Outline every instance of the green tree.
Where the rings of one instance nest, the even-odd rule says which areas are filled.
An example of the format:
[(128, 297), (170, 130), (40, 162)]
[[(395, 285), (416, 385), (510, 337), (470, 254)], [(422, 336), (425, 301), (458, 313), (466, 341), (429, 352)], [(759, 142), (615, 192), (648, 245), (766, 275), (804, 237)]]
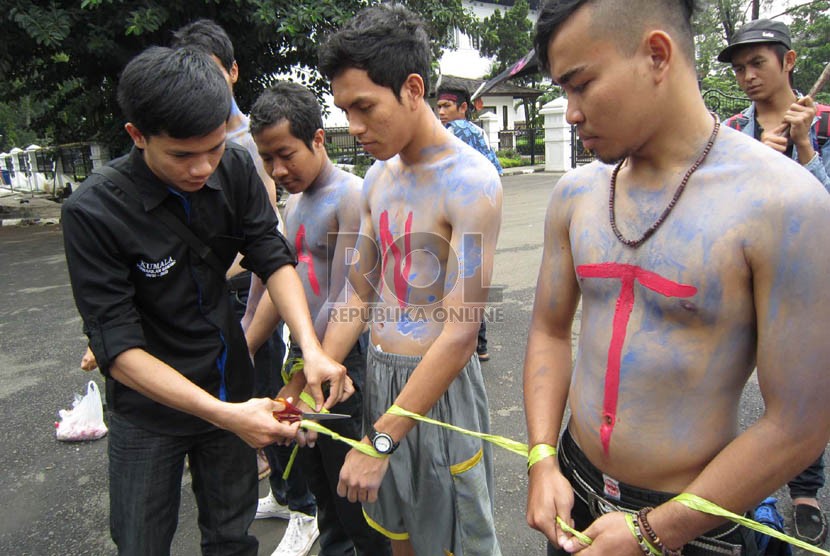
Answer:
[[(317, 45), (323, 36), (337, 28), (361, 8), (378, 0), (144, 0), (140, 2), (127, 0), (50, 0), (46, 2), (30, 0), (7, 0), (0, 16), (0, 84), (0, 101), (13, 107), (26, 98), (36, 99), (43, 109), (32, 115), (29, 130), (37, 130), (37, 135), (64, 142), (93, 139), (124, 147), (126, 137), (122, 130), (123, 119), (117, 107), (115, 92), (118, 74), (128, 60), (149, 45), (169, 43), (172, 31), (192, 20), (203, 17), (211, 18), (224, 27), (234, 42), (236, 57), (242, 77), (235, 90), (241, 109), (247, 110), (260, 92), (280, 74), (291, 74), (320, 94), (328, 87), (315, 73)], [(460, 0), (410, 0), (404, 3), (425, 17), (437, 55), (451, 40), (453, 29), (472, 25), (472, 16), (463, 10)]]
[[(790, 26), (794, 43), (793, 47), (798, 56), (795, 70), (793, 75), (794, 87), (805, 94), (808, 92), (830, 60), (830, 1), (824, 0), (804, 5), (798, 6), (790, 12), (792, 19)], [(818, 95), (816, 100), (830, 104), (830, 86), (825, 86), (824, 91)]]
[[(527, 0), (516, 0), (512, 7), (502, 14), (501, 10), (496, 9), (492, 15), (483, 19), (474, 27), (473, 32), (477, 41), (479, 53), (484, 56), (494, 58), (488, 77), (492, 77), (502, 72), (515, 62), (525, 56), (533, 46), (532, 34), (533, 24), (529, 19), (529, 11), (530, 7)], [(538, 116), (538, 103), (532, 102), (527, 99), (521, 99), (521, 103), (524, 108), (529, 128), (535, 125)], [(540, 75), (532, 75), (515, 81), (521, 84), (535, 87)]]
[(496, 58), (491, 69), (491, 76), (497, 75), (523, 56), (532, 48), (532, 30), (533, 24), (529, 19), (529, 6), (526, 0), (517, 0), (512, 7), (502, 14), (501, 10), (496, 9), (492, 15), (482, 20), (476, 25), (474, 30), (478, 35), (478, 50), (483, 56)]

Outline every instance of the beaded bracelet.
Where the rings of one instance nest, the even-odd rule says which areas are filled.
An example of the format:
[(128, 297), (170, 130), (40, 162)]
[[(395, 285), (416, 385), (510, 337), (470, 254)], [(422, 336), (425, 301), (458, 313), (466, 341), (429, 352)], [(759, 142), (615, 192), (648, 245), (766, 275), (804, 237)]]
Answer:
[(553, 456), (556, 456), (557, 452), (556, 448), (552, 445), (540, 443), (533, 446), (528, 453), (528, 458), (527, 467), (529, 472), (531, 467), (543, 459)]
[(661, 556), (682, 556), (682, 548), (676, 549), (671, 549), (665, 546), (661, 540), (652, 529), (647, 519), (647, 514), (655, 508), (652, 507), (644, 507), (638, 511), (637, 516), (642, 530), (645, 534), (647, 540), (661, 551)]
[(640, 528), (636, 517), (629, 513), (625, 513), (625, 519), (629, 529), (637, 542), (641, 550), (645, 556), (661, 556), (661, 552), (649, 543), (644, 537)]

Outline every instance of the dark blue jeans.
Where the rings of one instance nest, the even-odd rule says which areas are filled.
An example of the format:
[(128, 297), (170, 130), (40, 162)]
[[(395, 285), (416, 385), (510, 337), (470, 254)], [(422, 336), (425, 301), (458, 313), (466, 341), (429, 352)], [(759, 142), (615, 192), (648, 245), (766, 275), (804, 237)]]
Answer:
[[(325, 435), (319, 435), (315, 447), (302, 449), (296, 463), (300, 463), (311, 490), (317, 501), (317, 514), (320, 550), (319, 556), (391, 556), (391, 544), (387, 538), (370, 527), (364, 517), (361, 504), (349, 502), (346, 498), (338, 496), (336, 492), (340, 471), (350, 447)], [(355, 385), (356, 392), (347, 400), (334, 406), (331, 412), (349, 414), (351, 419), (323, 422), (326, 427), (346, 437), (360, 440), (363, 436), (362, 430), (363, 392), (366, 361), (366, 344), (369, 334), (365, 334), (343, 362)], [(292, 356), (300, 352), (291, 349)]]
[(825, 485), (823, 453), (816, 461), (792, 480), (788, 482), (789, 489), (791, 498), (805, 497), (810, 498), (816, 498), (818, 491)]
[(198, 522), (201, 533), (202, 555), (257, 555), (258, 545), (256, 538), (248, 534), (248, 529), (254, 517), (258, 495), (255, 451), (234, 434), (218, 429), (191, 436), (171, 436), (152, 433), (138, 427), (112, 412), (109, 417), (109, 434), (110, 530), (119, 553), (124, 556), (167, 555), (177, 526), (185, 453), (189, 459), (193, 490), (199, 512)]

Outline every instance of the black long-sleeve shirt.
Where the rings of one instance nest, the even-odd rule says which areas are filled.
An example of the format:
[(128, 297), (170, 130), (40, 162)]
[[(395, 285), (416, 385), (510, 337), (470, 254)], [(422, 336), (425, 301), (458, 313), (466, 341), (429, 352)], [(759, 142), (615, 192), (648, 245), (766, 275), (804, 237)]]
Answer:
[(242, 264), (264, 280), (284, 264), (297, 264), (293, 252), (277, 229), (277, 221), (249, 154), (241, 147), (228, 142), (219, 166), (201, 190), (186, 195), (172, 190), (149, 170), (139, 148), (109, 164), (132, 178), (141, 201), (101, 175), (92, 174), (63, 205), (62, 216), (65, 250), (73, 292), (93, 352), (106, 379), (108, 404), (115, 411), (140, 427), (167, 434), (189, 434), (211, 429), (210, 423), (155, 402), (109, 377), (112, 361), (122, 352), (131, 348), (144, 349), (214, 396), (229, 401), (244, 401), (252, 395), (253, 372), (241, 327), (229, 306), (224, 277), (200, 259), (176, 233), (149, 211), (162, 204), (191, 228), (198, 238), (211, 247), (225, 267), (229, 267), (239, 251), (244, 255)]

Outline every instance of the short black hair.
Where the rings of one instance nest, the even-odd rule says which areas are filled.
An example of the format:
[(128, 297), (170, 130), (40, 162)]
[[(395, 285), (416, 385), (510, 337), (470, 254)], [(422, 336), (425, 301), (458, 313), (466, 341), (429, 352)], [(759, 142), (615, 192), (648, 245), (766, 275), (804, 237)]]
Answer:
[(188, 48), (202, 50), (217, 57), (226, 71), (230, 73), (232, 67), (235, 60), (233, 44), (224, 29), (211, 19), (199, 19), (184, 26), (173, 33), (173, 40), (171, 46), (175, 48)]
[(455, 95), (456, 99), (454, 103), (459, 110), (462, 104), (466, 103), (465, 115), (465, 119), (469, 119), (472, 112), (473, 105), (471, 101), (469, 92), (464, 88), (452, 86), (440, 85), (436, 91), (436, 99), (441, 101), (441, 96), (445, 94)]
[(436, 90), (436, 98), (440, 98), (441, 95), (448, 94), (458, 97), (455, 103), (459, 109), (462, 104), (466, 102), (469, 108), (471, 104), (469, 92), (465, 89), (459, 87), (442, 85)]
[(583, 6), (590, 6), (593, 10), (591, 17), (597, 35), (613, 37), (623, 53), (632, 54), (639, 43), (640, 35), (637, 31), (643, 28), (646, 24), (656, 22), (675, 32), (674, 38), (685, 58), (694, 65), (695, 51), (691, 19), (695, 9), (695, 0), (548, 0), (539, 13), (535, 29), (534, 44), (540, 67), (547, 72), (551, 71), (548, 50), (550, 42), (560, 26)]
[(147, 137), (164, 133), (174, 138), (201, 137), (218, 128), (229, 117), (232, 100), (231, 94), (224, 77), (214, 61), (205, 52), (183, 48), (150, 47), (131, 60), (122, 72), (118, 85), (117, 96), (119, 105), (126, 118)]
[(284, 120), (288, 121), (291, 134), (298, 139), (302, 140), (311, 151), (313, 147), (313, 139), (317, 130), (324, 128), (321, 109), (317, 98), (307, 87), (288, 81), (278, 81), (260, 95), (252, 107), (250, 115), (250, 131), (254, 135), (269, 127), (280, 123)]
[(383, 4), (365, 8), (359, 12), (341, 29), (328, 37), (318, 49), (318, 68), (322, 75), (330, 81), (343, 71), (350, 68), (365, 70), (373, 83), (382, 86), (389, 87), (399, 101), (401, 88), (410, 74), (420, 75), (424, 83), (425, 90), (429, 90), (429, 80), (431, 56), (430, 43), (423, 21), (415, 14), (400, 4)]
[[(779, 62), (783, 69), (786, 54), (791, 50), (788, 47), (782, 44), (778, 43), (771, 44), (769, 45)], [(788, 72), (788, 80), (791, 87), (793, 86), (793, 78), (794, 68)]]

